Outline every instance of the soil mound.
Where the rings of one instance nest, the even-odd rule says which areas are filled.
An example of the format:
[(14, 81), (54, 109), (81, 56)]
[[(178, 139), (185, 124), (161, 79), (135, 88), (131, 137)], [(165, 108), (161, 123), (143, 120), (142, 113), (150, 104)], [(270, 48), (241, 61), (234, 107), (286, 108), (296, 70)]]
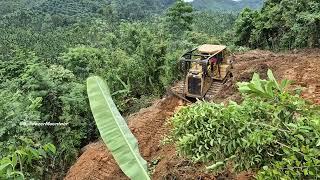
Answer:
[[(247, 52), (243, 54), (239, 54), (235, 56), (234, 68), (234, 82), (245, 81), (250, 81), (254, 73), (259, 73), (261, 78), (267, 78), (267, 70), (271, 69), (276, 77), (276, 79), (288, 79), (293, 81), (293, 88), (301, 87), (302, 93), (302, 97), (314, 103), (320, 104), (320, 49), (305, 49), (307, 50), (302, 50), (276, 54), (268, 51), (254, 50)], [(239, 102), (241, 99), (235, 83), (231, 83), (230, 85), (225, 87), (217, 97), (218, 102), (225, 102), (232, 100)]]
[[(169, 132), (170, 128), (166, 126), (166, 120), (173, 115), (176, 110), (184, 104), (181, 100), (171, 96), (155, 102), (151, 107), (140, 110), (138, 113), (131, 115), (128, 119), (130, 128), (138, 140), (140, 151), (145, 159), (149, 162), (149, 166), (152, 172), (152, 179), (215, 179), (214, 175), (205, 173), (203, 165), (199, 164), (193, 164), (189, 161), (177, 156), (174, 145), (168, 145), (162, 146), (161, 142), (164, 136)], [(272, 69), (277, 79), (289, 79), (294, 81), (294, 86), (301, 86), (303, 97), (315, 103), (320, 103), (320, 49), (309, 49), (311, 50), (289, 52), (277, 54), (267, 51), (256, 50), (236, 55), (234, 66), (234, 81), (249, 81), (254, 72), (260, 73), (262, 78), (266, 78), (266, 73), (268, 69)], [(65, 179), (69, 180), (100, 179), (128, 179), (118, 167), (112, 156), (101, 141), (86, 146), (84, 152), (70, 169)], [(241, 98), (234, 83), (229, 82), (217, 97), (216, 102), (227, 102), (228, 100), (241, 101)], [(249, 179), (251, 174), (245, 172), (238, 175), (238, 177), (230, 176), (230, 173), (223, 174), (216, 176), (216, 179)]]

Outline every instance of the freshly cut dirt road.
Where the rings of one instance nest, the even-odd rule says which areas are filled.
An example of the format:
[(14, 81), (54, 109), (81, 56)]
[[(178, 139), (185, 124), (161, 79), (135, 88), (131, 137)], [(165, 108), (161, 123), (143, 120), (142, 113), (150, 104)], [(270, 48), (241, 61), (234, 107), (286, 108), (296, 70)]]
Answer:
[[(161, 145), (161, 142), (170, 129), (165, 123), (180, 107), (184, 105), (182, 101), (174, 97), (169, 96), (155, 102), (150, 108), (143, 109), (129, 117), (129, 127), (138, 139), (140, 151), (149, 164), (152, 171), (152, 179), (215, 179), (215, 175), (205, 173), (204, 166), (200, 164), (193, 164), (189, 161), (178, 156), (176, 153), (174, 145)], [(245, 53), (236, 55), (235, 60), (234, 69), (235, 81), (249, 81), (255, 71), (265, 78), (268, 69), (272, 69), (277, 79), (288, 79), (294, 81), (293, 87), (300, 86), (303, 91), (302, 96), (314, 103), (320, 104), (320, 49), (305, 49), (307, 50), (294, 51), (276, 54), (268, 51), (253, 50)], [(90, 144), (84, 148), (84, 152), (70, 169), (65, 179), (67, 180), (114, 179), (128, 179), (119, 168), (112, 156), (103, 143), (99, 141), (98, 142)], [(217, 97), (216, 102), (227, 102), (228, 100), (241, 101), (241, 98), (234, 84), (228, 83)], [(249, 179), (251, 173), (243, 173), (237, 176), (233, 176), (227, 172), (224, 174), (219, 174), (217, 179)]]

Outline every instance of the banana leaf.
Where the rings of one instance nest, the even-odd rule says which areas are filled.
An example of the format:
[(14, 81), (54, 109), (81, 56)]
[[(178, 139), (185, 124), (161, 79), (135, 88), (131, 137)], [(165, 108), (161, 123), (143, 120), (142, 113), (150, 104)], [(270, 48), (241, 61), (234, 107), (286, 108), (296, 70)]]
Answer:
[(139, 152), (137, 140), (131, 132), (127, 125), (125, 121), (119, 112), (112, 99), (108, 88), (106, 84), (100, 77), (95, 76), (87, 78), (87, 90), (91, 109), (98, 128), (101, 136), (107, 147), (111, 152), (116, 161), (124, 173), (130, 178), (134, 180), (146, 180), (150, 179), (148, 175), (147, 169), (147, 165), (146, 161), (142, 158)]

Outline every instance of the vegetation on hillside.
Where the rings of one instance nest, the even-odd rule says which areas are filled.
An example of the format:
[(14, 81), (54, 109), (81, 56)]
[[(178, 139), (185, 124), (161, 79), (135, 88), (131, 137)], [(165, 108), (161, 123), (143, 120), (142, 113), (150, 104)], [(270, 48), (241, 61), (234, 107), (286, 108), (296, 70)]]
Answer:
[(236, 36), (235, 43), (236, 45), (247, 46), (254, 48), (264, 48), (274, 50), (291, 49), (295, 48), (314, 47), (320, 47), (320, 3), (316, 0), (298, 0), (294, 1), (288, 0), (267, 0), (261, 10), (254, 10), (246, 9), (242, 11), (235, 25), (235, 32)]
[(203, 162), (208, 165), (207, 169), (217, 172), (224, 170), (227, 166), (232, 167), (235, 172), (246, 171), (252, 171), (257, 172), (256, 179), (315, 179), (319, 178), (320, 162), (319, 156), (320, 148), (320, 128), (319, 124), (320, 116), (319, 106), (311, 105), (297, 95), (285, 90), (290, 81), (284, 80), (279, 85), (269, 70), (268, 74), (269, 80), (261, 80), (258, 74), (254, 74), (252, 81), (250, 82), (239, 83), (239, 89), (244, 95), (244, 101), (239, 104), (231, 102), (227, 105), (204, 102), (198, 103), (181, 109), (172, 119), (173, 130), (172, 137), (176, 143), (178, 150), (181, 154), (191, 158), (196, 162)]
[(240, 12), (241, 10), (245, 8), (258, 9), (262, 7), (264, 0), (194, 0), (192, 3), (196, 9), (206, 10), (221, 11), (228, 11), (232, 12), (233, 11)]
[[(0, 178), (13, 179), (19, 177), (40, 179), (61, 178), (79, 154), (80, 148), (97, 139), (99, 134), (95, 126), (86, 92), (85, 79), (91, 75), (98, 75), (107, 81), (113, 98), (121, 113), (131, 113), (147, 105), (150, 98), (163, 95), (167, 87), (180, 78), (177, 61), (183, 51), (204, 43), (226, 44), (230, 47), (245, 46), (272, 49), (276, 50), (309, 47), (319, 47), (319, 2), (312, 0), (305, 1), (267, 0), (261, 10), (244, 10), (237, 19), (237, 13), (216, 11), (196, 11), (190, 4), (180, 0), (140, 0), (136, 1), (98, 0), (91, 1), (85, 0), (18, 0), (12, 1), (0, 0), (0, 90)], [(255, 104), (260, 101), (251, 99)]]

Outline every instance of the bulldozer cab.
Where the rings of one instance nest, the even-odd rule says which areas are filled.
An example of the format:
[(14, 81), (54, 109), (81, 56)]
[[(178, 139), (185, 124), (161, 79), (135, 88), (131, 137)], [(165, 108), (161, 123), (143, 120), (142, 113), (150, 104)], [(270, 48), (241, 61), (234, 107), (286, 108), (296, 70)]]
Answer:
[(206, 95), (212, 84), (214, 80), (219, 81), (223, 80), (226, 75), (228, 70), (222, 67), (223, 65), (226, 46), (218, 45), (213, 45), (205, 44), (186, 53), (182, 56), (181, 63), (181, 68), (183, 72), (185, 77), (184, 82), (183, 94), (185, 97), (198, 98), (202, 98)]
[(184, 68), (182, 70), (185, 72), (191, 71), (194, 72), (202, 73), (206, 73), (207, 68), (211, 69), (212, 68), (208, 66), (215, 65), (213, 66), (221, 65), (224, 61), (225, 52), (226, 46), (220, 45), (213, 45), (205, 44), (184, 54), (182, 58), (181, 62)]

